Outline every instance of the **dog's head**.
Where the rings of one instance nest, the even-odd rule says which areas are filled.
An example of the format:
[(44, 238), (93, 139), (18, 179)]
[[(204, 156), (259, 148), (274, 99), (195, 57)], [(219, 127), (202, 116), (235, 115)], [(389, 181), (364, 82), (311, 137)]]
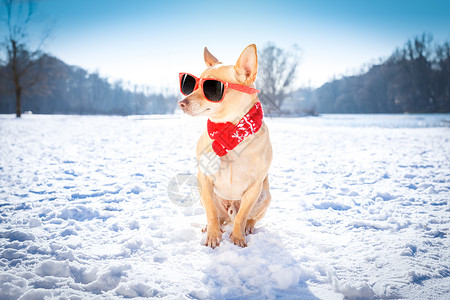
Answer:
[[(198, 88), (178, 103), (183, 112), (193, 116), (207, 116), (212, 120), (218, 122), (231, 121), (232, 118), (248, 111), (257, 100), (257, 94), (250, 94), (229, 88), (221, 102), (213, 102), (206, 99), (200, 87)], [(257, 53), (256, 46), (253, 44), (245, 48), (235, 65), (224, 65), (205, 48), (204, 51), (204, 58), (207, 68), (201, 75), (200, 78), (210, 78), (241, 85), (248, 86), (252, 86), (256, 78), (257, 70)]]

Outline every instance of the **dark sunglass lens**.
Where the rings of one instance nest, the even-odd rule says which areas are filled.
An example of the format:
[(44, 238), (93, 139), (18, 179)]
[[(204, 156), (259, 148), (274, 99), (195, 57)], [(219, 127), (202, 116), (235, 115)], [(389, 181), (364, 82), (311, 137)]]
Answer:
[(186, 74), (184, 74), (181, 79), (181, 91), (184, 95), (188, 95), (192, 93), (194, 91), (196, 84), (196, 80), (193, 76)]
[(203, 84), (203, 89), (205, 96), (205, 97), (211, 101), (217, 102), (221, 100), (224, 92), (224, 86), (222, 82), (215, 80), (205, 80)]

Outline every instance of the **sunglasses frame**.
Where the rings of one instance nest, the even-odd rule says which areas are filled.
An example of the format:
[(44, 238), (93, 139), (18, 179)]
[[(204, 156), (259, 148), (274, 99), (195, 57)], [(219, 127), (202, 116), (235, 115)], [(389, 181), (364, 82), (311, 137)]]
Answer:
[[(222, 102), (226, 94), (228, 88), (239, 91), (244, 93), (251, 94), (260, 93), (260, 91), (254, 88), (247, 86), (232, 83), (212, 78), (199, 78), (189, 73), (179, 73), (179, 81), (180, 91), (183, 95), (187, 96), (190, 94), (184, 94), (182, 90), (182, 79), (184, 75), (188, 75), (193, 77), (196, 81), (193, 91), (191, 93), (195, 91), (200, 87), (204, 98), (211, 102), (217, 103)], [(205, 81), (218, 81), (222, 83), (224, 87), (224, 90), (221, 99), (218, 101), (214, 101), (207, 98), (204, 92), (203, 85)]]

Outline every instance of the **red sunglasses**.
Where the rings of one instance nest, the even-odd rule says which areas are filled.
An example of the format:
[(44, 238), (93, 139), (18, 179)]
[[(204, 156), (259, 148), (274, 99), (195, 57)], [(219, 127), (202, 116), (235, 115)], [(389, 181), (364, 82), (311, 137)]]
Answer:
[(228, 88), (232, 89), (249, 94), (259, 93), (260, 91), (254, 88), (242, 85), (227, 82), (215, 79), (209, 78), (198, 78), (188, 73), (179, 73), (180, 86), (180, 90), (183, 95), (187, 96), (200, 87), (202, 90), (203, 96), (208, 100), (212, 102), (220, 102), (224, 99), (226, 92)]

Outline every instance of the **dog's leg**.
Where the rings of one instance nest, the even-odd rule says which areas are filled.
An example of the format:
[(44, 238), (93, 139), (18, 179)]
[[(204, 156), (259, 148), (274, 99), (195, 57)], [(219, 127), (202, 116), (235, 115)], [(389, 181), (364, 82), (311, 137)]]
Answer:
[(263, 183), (262, 191), (257, 201), (253, 207), (247, 220), (245, 231), (246, 235), (254, 233), (254, 228), (257, 221), (263, 218), (271, 201), (271, 193), (270, 195), (268, 176), (266, 176)]
[(207, 225), (206, 229), (207, 235), (205, 245), (213, 248), (218, 247), (222, 239), (222, 233), (220, 229), (218, 213), (214, 203), (213, 194), (213, 186), (211, 180), (205, 175), (199, 172), (197, 177), (197, 181), (200, 191), (201, 198), (202, 204), (205, 210), (207, 218)]
[(244, 235), (244, 231), (246, 227), (247, 223), (247, 219), (252, 209), (259, 197), (261, 193), (262, 187), (262, 182), (258, 180), (258, 181), (251, 185), (245, 192), (242, 198), (240, 207), (238, 212), (235, 217), (234, 226), (232, 233), (230, 237), (231, 241), (236, 245), (243, 247), (247, 247), (246, 241)]

